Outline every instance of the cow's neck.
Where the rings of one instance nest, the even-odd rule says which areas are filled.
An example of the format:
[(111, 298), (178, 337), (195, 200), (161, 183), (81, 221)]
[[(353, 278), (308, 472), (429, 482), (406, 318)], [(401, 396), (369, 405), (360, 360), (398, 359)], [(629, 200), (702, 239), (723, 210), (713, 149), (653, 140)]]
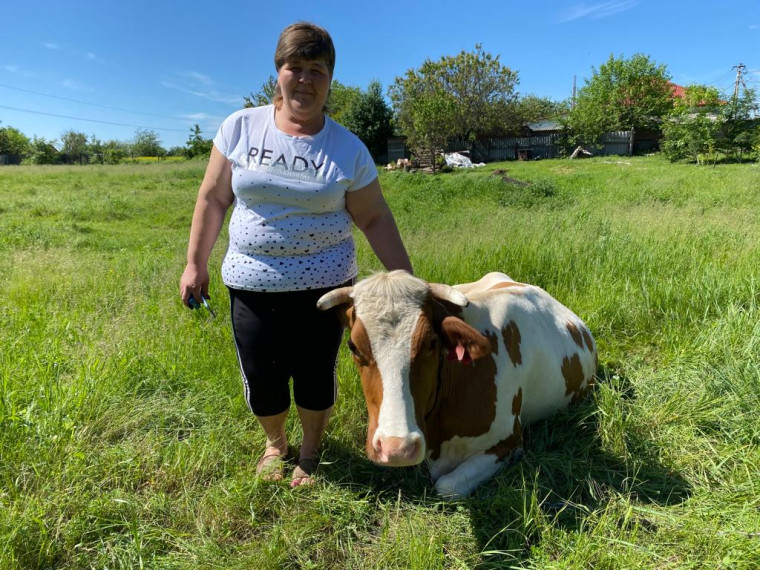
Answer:
[(495, 419), (497, 394), (496, 385), (496, 363), (493, 354), (466, 365), (448, 360), (445, 354), (440, 359), (437, 391), (434, 405), (425, 418), (425, 437), (433, 461), (439, 457), (441, 444), (456, 436), (465, 437), (475, 437), (487, 432)]

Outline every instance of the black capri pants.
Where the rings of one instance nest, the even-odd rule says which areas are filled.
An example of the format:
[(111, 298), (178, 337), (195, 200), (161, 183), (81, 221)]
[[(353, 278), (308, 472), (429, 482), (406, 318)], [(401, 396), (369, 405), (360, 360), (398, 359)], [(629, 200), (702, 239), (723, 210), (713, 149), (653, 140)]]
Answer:
[(288, 292), (258, 292), (230, 289), (231, 320), (247, 403), (252, 412), (258, 416), (278, 415), (290, 408), (290, 392), (289, 379), (293, 378), (293, 396), (298, 406), (311, 411), (323, 411), (334, 405), (337, 396), (336, 363), (343, 332), (343, 326), (334, 311), (321, 311), (316, 308), (317, 299), (335, 287)]

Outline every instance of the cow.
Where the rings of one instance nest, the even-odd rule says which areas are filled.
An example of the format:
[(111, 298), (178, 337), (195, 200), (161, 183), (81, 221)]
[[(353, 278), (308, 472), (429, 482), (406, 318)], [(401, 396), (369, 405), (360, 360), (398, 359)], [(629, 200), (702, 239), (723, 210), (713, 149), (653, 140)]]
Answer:
[(427, 282), (401, 270), (369, 276), (350, 287), (337, 288), (321, 297), (317, 305), (320, 310), (335, 310), (350, 332), (348, 346), (359, 369), (368, 412), (366, 451), (369, 460), (383, 466), (411, 466), (427, 460), (437, 493), (446, 500), (464, 498), (522, 452), (523, 427), (548, 416), (583, 397), (592, 386), (597, 365), (596, 344), (587, 326), (569, 309), (538, 287), (517, 282), (502, 273), (489, 273), (477, 282), (451, 286)]

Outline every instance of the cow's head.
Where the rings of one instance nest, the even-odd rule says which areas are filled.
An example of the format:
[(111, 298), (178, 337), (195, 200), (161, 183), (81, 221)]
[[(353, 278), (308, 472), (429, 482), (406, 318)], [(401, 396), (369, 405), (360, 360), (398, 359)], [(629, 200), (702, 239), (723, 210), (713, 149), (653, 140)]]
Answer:
[(369, 417), (366, 451), (369, 458), (379, 464), (394, 466), (415, 465), (426, 457), (425, 429), (427, 417), (434, 408), (438, 394), (440, 366), (444, 359), (454, 359), (464, 366), (490, 353), (491, 345), (488, 339), (456, 316), (469, 303), (463, 294), (446, 285), (429, 284), (401, 270), (373, 275), (353, 286), (334, 290), (322, 297), (317, 305), (321, 310), (336, 309), (350, 330), (349, 348), (360, 371)]

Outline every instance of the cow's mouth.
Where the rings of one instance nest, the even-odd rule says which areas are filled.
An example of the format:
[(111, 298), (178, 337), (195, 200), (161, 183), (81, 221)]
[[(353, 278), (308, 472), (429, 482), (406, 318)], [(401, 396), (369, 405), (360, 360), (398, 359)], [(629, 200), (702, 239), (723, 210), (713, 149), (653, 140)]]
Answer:
[(369, 438), (366, 447), (368, 458), (376, 464), (391, 467), (403, 467), (417, 465), (421, 463), (425, 456), (425, 444), (424, 439), (419, 433), (413, 433), (405, 437), (399, 437)]

